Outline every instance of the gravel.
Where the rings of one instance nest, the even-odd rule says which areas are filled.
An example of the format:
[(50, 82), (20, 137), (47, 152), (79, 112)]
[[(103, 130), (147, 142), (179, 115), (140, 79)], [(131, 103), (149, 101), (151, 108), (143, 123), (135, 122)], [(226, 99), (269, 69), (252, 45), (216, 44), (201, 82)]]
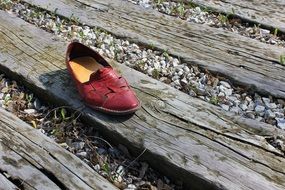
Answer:
[[(141, 47), (126, 40), (119, 39), (104, 31), (99, 28), (82, 25), (75, 19), (65, 19), (38, 9), (25, 3), (14, 3), (8, 5), (0, 4), (1, 8), (43, 29), (53, 33), (58, 37), (67, 40), (77, 40), (89, 46), (103, 55), (135, 69), (172, 86), (194, 97), (197, 97), (218, 106), (222, 109), (244, 117), (271, 124), (281, 129), (285, 130), (285, 120), (284, 116), (285, 108), (285, 101), (281, 99), (276, 99), (272, 97), (265, 97), (258, 94), (249, 94), (241, 88), (233, 85), (226, 79), (221, 80), (208, 73), (202, 72), (198, 67), (185, 64), (178, 59), (169, 55), (167, 52), (161, 52)], [(116, 176), (114, 184), (121, 189), (129, 189), (135, 186), (138, 188), (153, 189), (155, 185), (160, 184), (167, 189), (169, 187), (176, 189), (180, 189), (165, 177), (158, 174), (149, 167), (142, 180), (135, 173), (143, 168), (142, 162), (135, 162), (131, 167), (127, 167), (133, 158), (130, 157), (126, 148), (118, 147), (108, 147), (105, 142), (100, 140), (99, 134), (92, 138), (85, 138), (90, 132), (86, 127), (82, 133), (77, 131), (76, 138), (61, 137), (67, 131), (61, 131), (54, 127), (49, 128), (49, 121), (42, 122), (50, 109), (43, 105), (41, 101), (33, 96), (33, 94), (24, 92), (22, 87), (18, 87), (16, 81), (11, 81), (0, 74), (0, 106), (14, 113), (24, 120), (28, 122), (34, 127), (53, 138), (68, 150), (74, 153), (102, 175), (108, 178)], [(229, 29), (226, 23), (222, 24), (217, 15), (202, 11), (199, 7), (187, 9), (187, 14), (178, 17), (185, 18), (190, 22), (194, 22), (222, 28)], [(275, 37), (266, 30), (254, 27), (246, 27), (240, 26), (236, 32), (247, 31), (244, 35), (269, 43), (273, 37), (277, 45), (284, 45), (284, 41), (280, 41), (275, 35)], [(280, 138), (267, 139), (273, 145), (283, 151), (284, 147), (280, 145)], [(141, 5), (150, 8), (153, 7), (152, 1), (132, 1), (135, 3), (140, 2)], [(160, 5), (162, 12), (168, 12), (167, 6), (177, 6), (172, 2), (167, 2), (162, 6)], [(125, 174), (121, 176), (116, 173), (118, 166), (124, 167), (127, 170)], [(82, 128), (83, 123), (77, 122), (75, 128), (79, 126)], [(214, 22), (216, 18), (219, 22)], [(261, 40), (267, 36), (266, 40)]]
[[(9, 8), (5, 7), (7, 11), (39, 27), (55, 34), (59, 37), (69, 40), (77, 40), (89, 46), (103, 55), (142, 72), (190, 95), (201, 99), (207, 101), (220, 107), (224, 110), (232, 112), (239, 115), (253, 119), (255, 118), (259, 121), (266, 122), (273, 125), (277, 125), (276, 119), (284, 119), (284, 100), (279, 99), (277, 100), (271, 97), (263, 97), (257, 94), (248, 94), (241, 88), (233, 85), (226, 79), (221, 80), (208, 73), (202, 72), (198, 67), (185, 64), (178, 59), (169, 55), (167, 52), (161, 52), (150, 49), (143, 48), (136, 44), (125, 40), (119, 39), (106, 32), (98, 28), (79, 24), (76, 19), (65, 19), (45, 11), (40, 11), (36, 8), (27, 4), (13, 3)], [(204, 23), (209, 24), (214, 16), (197, 8), (189, 9), (193, 14), (189, 14), (188, 19), (194, 14), (199, 20), (204, 20)], [(150, 4), (154, 1), (132, 1), (135, 2), (141, 2), (140, 5)], [(164, 1), (165, 6), (171, 6), (176, 3)], [(39, 109), (40, 105), (36, 102), (31, 109)], [(262, 34), (268, 34), (266, 30), (262, 30)], [(9, 101), (9, 93), (5, 99)], [(5, 92), (6, 88), (4, 87), (1, 93)]]
[(256, 113), (260, 113), (264, 112), (265, 108), (264, 106), (258, 105), (255, 107), (255, 111)]
[(276, 119), (277, 121), (277, 127), (281, 129), (284, 129), (285, 131), (285, 119), (284, 118), (280, 119), (278, 118)]
[(221, 28), (228, 31), (240, 34), (240, 35), (252, 38), (268, 44), (281, 46), (285, 48), (285, 40), (280, 38), (276, 34), (272, 33), (268, 30), (255, 25), (250, 27), (248, 23), (242, 23), (240, 19), (230, 19), (226, 16), (218, 13), (213, 12), (209, 12), (205, 9), (202, 9), (190, 2), (186, 3), (180, 2), (179, 1), (175, 2), (170, 0), (125, 0), (141, 6), (145, 8), (152, 8), (159, 11), (159, 12), (181, 18), (181, 19), (200, 24), (204, 24), (213, 27), (217, 28)]
[(152, 190), (157, 188), (158, 182), (161, 183), (170, 190), (175, 189), (182, 189), (181, 185), (176, 185), (164, 176), (160, 174), (147, 165), (148, 164), (139, 160), (140, 157), (135, 158), (130, 155), (127, 148), (124, 145), (114, 146), (100, 136), (93, 126), (89, 126), (82, 123), (80, 118), (81, 114), (80, 110), (75, 110), (65, 106), (54, 108), (47, 105), (24, 87), (17, 84), (17, 82), (9, 79), (0, 73), (0, 106), (16, 115), (21, 119), (25, 121), (35, 128), (51, 138), (61, 146), (77, 156), (89, 165), (93, 169), (111, 182), (120, 189)]

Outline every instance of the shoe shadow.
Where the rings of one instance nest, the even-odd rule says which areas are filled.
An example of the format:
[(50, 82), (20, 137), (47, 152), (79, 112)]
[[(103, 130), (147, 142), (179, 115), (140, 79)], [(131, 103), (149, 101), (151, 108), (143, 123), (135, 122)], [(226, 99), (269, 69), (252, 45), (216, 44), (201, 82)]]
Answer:
[(68, 69), (63, 69), (59, 70), (53, 71), (40, 75), (39, 79), (45, 89), (46, 93), (42, 95), (42, 98), (51, 103), (61, 106), (63, 105), (68, 106), (82, 110), (84, 116), (88, 115), (93, 117), (95, 121), (103, 121), (107, 123), (121, 123), (131, 118), (135, 114), (123, 115), (112, 115), (101, 112), (90, 108), (85, 105), (83, 100), (80, 97), (78, 93), (74, 83), (67, 70)]

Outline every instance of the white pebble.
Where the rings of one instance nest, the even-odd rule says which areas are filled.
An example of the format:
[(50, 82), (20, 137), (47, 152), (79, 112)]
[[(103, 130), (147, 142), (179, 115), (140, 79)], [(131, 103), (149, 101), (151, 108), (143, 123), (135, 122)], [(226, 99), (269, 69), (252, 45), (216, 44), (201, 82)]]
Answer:
[(25, 109), (24, 112), (28, 114), (32, 114), (36, 113), (36, 110), (34, 109)]

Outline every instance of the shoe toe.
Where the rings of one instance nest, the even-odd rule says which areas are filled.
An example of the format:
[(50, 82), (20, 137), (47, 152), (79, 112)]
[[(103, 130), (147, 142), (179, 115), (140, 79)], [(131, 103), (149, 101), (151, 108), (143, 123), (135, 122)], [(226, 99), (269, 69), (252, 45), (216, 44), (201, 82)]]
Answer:
[(106, 102), (104, 103), (103, 107), (107, 109), (116, 111), (117, 112), (125, 112), (129, 111), (134, 110), (134, 111), (138, 109), (140, 105), (139, 101), (133, 92), (129, 90), (122, 93), (117, 93), (112, 96), (113, 97), (108, 98)]

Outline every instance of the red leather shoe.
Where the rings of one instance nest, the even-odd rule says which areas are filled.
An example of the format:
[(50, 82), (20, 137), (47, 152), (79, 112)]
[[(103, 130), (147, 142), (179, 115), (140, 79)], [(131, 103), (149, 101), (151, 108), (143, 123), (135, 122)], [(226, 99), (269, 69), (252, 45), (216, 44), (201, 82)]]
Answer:
[(66, 54), (66, 62), (68, 70), (76, 84), (78, 90), (81, 97), (83, 98), (87, 105), (93, 108), (107, 113), (120, 115), (125, 114), (129, 114), (134, 112), (139, 109), (140, 105), (139, 101), (132, 89), (130, 87), (125, 79), (117, 74), (105, 59), (96, 52), (88, 47), (80, 43), (76, 42), (72, 42), (68, 47)]

